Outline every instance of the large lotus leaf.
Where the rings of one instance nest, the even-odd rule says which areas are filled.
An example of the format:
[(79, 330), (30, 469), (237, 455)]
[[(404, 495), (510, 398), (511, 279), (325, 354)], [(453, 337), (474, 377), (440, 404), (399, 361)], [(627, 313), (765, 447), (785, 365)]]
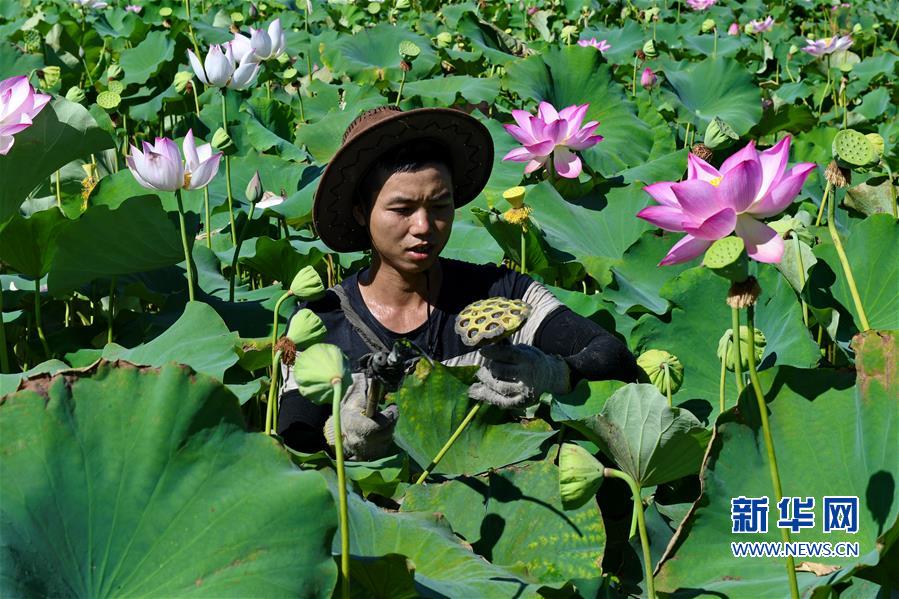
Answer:
[(344, 36), (335, 44), (326, 48), (323, 54), (324, 63), (336, 74), (344, 73), (352, 77), (353, 81), (364, 84), (383, 80), (398, 81), (401, 76), (399, 46), (402, 41), (410, 41), (419, 47), (420, 53), (412, 63), (412, 70), (406, 75), (409, 80), (423, 79), (439, 61), (438, 57), (429, 40), (407, 29), (383, 23), (350, 36)]
[[(430, 364), (421, 359), (412, 375), (406, 377), (395, 396), (402, 417), (398, 421), (395, 436), (396, 441), (423, 469), (432, 460), (465, 417), (471, 407), (467, 392), (469, 386), (454, 376), (453, 371), (439, 363)], [(503, 422), (503, 412), (487, 407), (483, 407), (454, 444), (433, 472), (447, 474), (478, 474), (490, 468), (497, 468), (525, 460), (539, 453), (541, 444), (555, 433), (541, 420), (525, 424)]]
[(573, 104), (590, 104), (584, 122), (595, 120), (601, 122), (595, 133), (605, 138), (588, 151), (591, 164), (605, 176), (612, 176), (625, 167), (640, 165), (648, 158), (653, 146), (652, 128), (635, 115), (635, 107), (622, 93), (620, 86), (614, 84), (609, 66), (594, 48), (585, 48), (574, 45), (551, 50), (542, 55), (530, 57), (508, 65), (504, 84), (524, 100), (547, 101), (560, 109)]
[[(848, 234), (841, 237), (863, 307), (871, 327), (875, 329), (899, 329), (899, 311), (896, 306), (897, 292), (899, 288), (899, 264), (895, 258), (899, 253), (899, 225), (890, 214), (876, 214), (852, 225)], [(861, 324), (844, 275), (836, 250), (828, 236), (823, 243), (816, 247), (814, 251), (819, 260), (824, 259), (836, 276), (832, 291), (835, 297), (851, 314), (854, 319), (856, 328), (861, 329)]]
[(0, 400), (0, 435), (4, 440), (4, 455), (0, 468), (2, 542), (0, 546), (0, 589), (5, 596), (271, 596), (281, 594), (328, 598), (337, 579), (329, 549), (337, 524), (335, 505), (320, 474), (296, 470), (285, 451), (265, 435), (246, 433), (236, 398), (217, 381), (182, 366), (168, 365), (157, 370), (102, 362), (87, 370), (34, 378), (20, 391)]
[[(0, 80), (16, 76), (20, 76), (35, 69), (39, 69), (44, 64), (43, 57), (33, 54), (22, 53), (16, 45), (9, 43), (0, 44)], [(10, 11), (6, 17), (7, 19), (11, 19), (17, 14), (21, 14), (21, 7), (17, 4), (10, 3)], [(12, 32), (19, 28), (14, 22)], [(1, 30), (5, 30), (7, 26), (5, 24)], [(4, 36), (4, 41), (9, 39)], [(14, 15), (12, 11), (16, 11)]]
[[(520, 225), (508, 223), (497, 210), (488, 211), (477, 208), (471, 208), (471, 212), (480, 222), (483, 228), (495, 241), (495, 245), (502, 249), (504, 255), (508, 255), (517, 263), (521, 264), (521, 237), (523, 232)], [(525, 253), (528, 272), (539, 272), (551, 267), (550, 250), (539, 228), (531, 224), (524, 233)]]
[(620, 469), (627, 473), (643, 488), (669, 482), (698, 471), (711, 434), (690, 412), (676, 407), (672, 408), (654, 385), (646, 384), (630, 384), (615, 392), (605, 403), (599, 415), (568, 424), (584, 434), (614, 460)]
[(661, 316), (668, 311), (668, 301), (660, 296), (660, 291), (664, 284), (690, 266), (684, 263), (662, 268), (657, 265), (676, 242), (676, 237), (672, 235), (660, 235), (652, 231), (647, 231), (631, 246), (627, 250), (620, 261), (611, 268), (615, 278), (616, 288), (605, 288), (602, 294), (604, 298), (615, 303), (621, 313), (633, 307), (642, 307)]
[(584, 420), (600, 414), (605, 404), (613, 394), (626, 385), (622, 382), (613, 380), (597, 381), (581, 380), (570, 393), (563, 395), (553, 395), (551, 405), (551, 416), (554, 421), (569, 423), (573, 421)]
[(121, 81), (127, 85), (133, 83), (144, 83), (159, 71), (164, 64), (174, 58), (175, 42), (172, 36), (167, 31), (152, 31), (136, 46), (122, 51), (119, 59), (119, 63), (124, 73)]
[(711, 32), (710, 34), (694, 35), (688, 35), (683, 38), (684, 46), (703, 56), (731, 57), (737, 53), (747, 43), (743, 36), (725, 36), (716, 32)]
[(19, 384), (24, 379), (39, 374), (54, 374), (58, 371), (68, 369), (69, 365), (57, 359), (52, 359), (41, 363), (30, 369), (24, 372), (8, 374), (0, 374), (0, 397), (1, 397), (16, 390)]
[(459, 260), (475, 264), (500, 263), (503, 258), (503, 251), (492, 239), (489, 232), (474, 219), (470, 212), (466, 213), (464, 208), (457, 211), (449, 242), (440, 255), (444, 257)]
[(490, 177), (481, 194), (486, 198), (488, 205), (492, 205), (502, 209), (509, 208), (502, 200), (502, 193), (509, 188), (519, 185), (524, 174), (522, 163), (501, 160), (508, 152), (519, 145), (507, 132), (498, 121), (480, 116), (477, 111), (473, 114), (488, 128), (494, 143), (494, 161)]
[(364, 86), (348, 84), (344, 88), (344, 103), (339, 104), (336, 96), (330, 110), (314, 121), (307, 124), (300, 124), (296, 134), (296, 144), (304, 146), (317, 163), (323, 164), (328, 162), (340, 146), (343, 135), (349, 124), (364, 111), (384, 104), (384, 98), (374, 86)]
[(288, 284), (300, 269), (308, 265), (316, 265), (324, 254), (316, 248), (311, 248), (308, 253), (304, 255), (287, 239), (274, 240), (268, 237), (260, 237), (253, 240), (248, 240), (247, 245), (251, 248), (255, 248), (254, 252), (241, 252), (240, 263), (248, 265), (268, 278)]
[(882, 213), (892, 213), (897, 191), (886, 176), (876, 175), (848, 189), (843, 203), (867, 216)]
[[(406, 555), (414, 565), (415, 587), (420, 596), (432, 598), (453, 597), (482, 597), (486, 599), (516, 597), (537, 597), (538, 586), (533, 586), (510, 571), (490, 563), (474, 553), (454, 536), (441, 515), (420, 513), (409, 514), (384, 511), (353, 493), (349, 493), (350, 551), (353, 557), (380, 557), (392, 554)], [(324, 471), (336, 500), (336, 477), (327, 470)], [(333, 551), (339, 553), (339, 537), (335, 534)]]
[(635, 185), (613, 189), (604, 194), (597, 190), (587, 197), (587, 207), (565, 201), (549, 183), (545, 182), (530, 189), (526, 201), (533, 209), (532, 218), (542, 230), (547, 241), (554, 249), (569, 253), (579, 262), (583, 264), (588, 273), (604, 285), (610, 281), (609, 266), (621, 258), (627, 248), (652, 226), (636, 217), (635, 213), (650, 203), (650, 198)]
[[(493, 103), (500, 92), (500, 82), (498, 78), (474, 77), (467, 75), (457, 75), (407, 82), (403, 87), (403, 98), (418, 97), (434, 100), (445, 106), (449, 106), (455, 103), (458, 95), (473, 104), (477, 104), (481, 102)], [(399, 87), (398, 81), (393, 87), (398, 91)]]
[(238, 361), (234, 348), (239, 334), (231, 332), (215, 311), (209, 305), (199, 302), (189, 302), (180, 318), (158, 337), (144, 344), (128, 349), (114, 343), (109, 344), (103, 349), (102, 357), (108, 360), (125, 360), (132, 363), (153, 366), (161, 366), (171, 361), (191, 366), (194, 370), (222, 380), (226, 369)]
[(169, 219), (157, 198), (142, 196), (130, 198), (113, 210), (106, 206), (91, 207), (81, 217), (63, 230), (55, 242), (58, 248), (53, 259), (48, 284), (52, 294), (73, 290), (98, 278), (115, 276), (148, 271), (184, 262), (184, 254), (177, 225)]
[(29, 219), (15, 213), (5, 224), (0, 224), (0, 260), (19, 273), (35, 279), (43, 277), (48, 271), (58, 247), (57, 239), (60, 234), (70, 223), (58, 209), (54, 207), (35, 213)]
[[(651, 349), (661, 349), (676, 355), (684, 365), (684, 383), (674, 397), (675, 401), (705, 421), (713, 422), (718, 413), (719, 398), (720, 362), (716, 355), (719, 340), (731, 326), (731, 312), (725, 301), (729, 283), (706, 269), (697, 267), (686, 270), (663, 286), (659, 295), (674, 304), (669, 323), (649, 314), (642, 316), (631, 334), (631, 345), (639, 352)], [(821, 357), (818, 348), (803, 324), (800, 305), (790, 284), (773, 268), (761, 264), (758, 278), (762, 291), (756, 306), (755, 326), (766, 335), (767, 345), (760, 367), (768, 367), (775, 364), (808, 367), (814, 366)], [(725, 388), (725, 405), (730, 408), (735, 402), (737, 396), (732, 372), (728, 372)]]
[[(602, 54), (611, 62), (618, 64), (627, 64), (632, 62), (635, 50), (642, 49), (646, 37), (646, 33), (636, 20), (626, 19), (621, 27), (615, 25), (608, 27), (587, 28), (580, 34), (580, 39), (590, 39), (594, 37), (598, 40), (605, 40), (611, 48)], [(595, 52), (600, 53), (592, 48)]]
[(667, 81), (678, 100), (689, 113), (697, 118), (703, 128), (708, 122), (717, 117), (725, 121), (740, 135), (744, 134), (759, 121), (762, 115), (760, 90), (744, 66), (737, 61), (724, 58), (717, 58), (694, 63), (684, 62), (667, 62), (663, 68)]
[(541, 461), (497, 470), (480, 477), (463, 477), (446, 483), (410, 486), (401, 505), (404, 512), (440, 512), (456, 533), (462, 534), (475, 551), (489, 559), (493, 564), (509, 568), (527, 578), (546, 583), (564, 582), (573, 578), (590, 578), (601, 574), (598, 566), (605, 544), (605, 531), (597, 504), (591, 501), (577, 510), (563, 511), (559, 491), (559, 469), (550, 461)]
[(520, 46), (521, 42), (506, 34), (500, 29), (492, 27), (490, 23), (481, 19), (477, 15), (477, 8), (473, 5), (460, 5), (470, 11), (460, 17), (457, 26), (458, 33), (464, 36), (475, 50), (473, 58), (479, 58), (480, 53), (493, 64), (501, 65), (508, 63), (516, 58), (514, 54), (516, 45)]
[[(895, 366), (898, 352), (895, 332), (870, 331), (855, 338), (859, 375), (854, 387), (851, 373), (820, 369), (806, 370), (784, 367), (760, 375), (768, 402), (769, 418), (784, 495), (816, 498), (814, 527), (790, 534), (793, 542), (859, 542), (858, 558), (818, 557), (808, 560), (843, 568), (825, 577), (799, 572), (800, 592), (806, 596), (814, 589), (847, 577), (860, 564), (872, 564), (899, 538), (899, 506), (895, 493), (899, 470), (899, 421), (896, 417), (899, 388)], [(754, 597), (782, 597), (788, 594), (784, 560), (771, 558), (733, 559), (729, 543), (740, 541), (781, 541), (778, 517), (755, 400), (749, 392), (743, 396), (739, 409), (727, 412), (719, 421), (702, 474), (703, 493), (675, 538), (657, 572), (656, 586), (659, 591)], [(732, 534), (731, 499), (737, 497), (769, 497), (767, 534)], [(858, 496), (858, 533), (840, 531), (823, 533), (823, 498), (827, 496)]]
[(55, 98), (35, 117), (31, 126), (15, 135), (15, 142), (8, 154), (0, 158), (0, 222), (4, 222), (15, 212), (30, 193), (55, 171), (73, 160), (87, 156), (113, 146), (113, 141), (109, 134), (102, 130), (84, 107), (61, 98)]

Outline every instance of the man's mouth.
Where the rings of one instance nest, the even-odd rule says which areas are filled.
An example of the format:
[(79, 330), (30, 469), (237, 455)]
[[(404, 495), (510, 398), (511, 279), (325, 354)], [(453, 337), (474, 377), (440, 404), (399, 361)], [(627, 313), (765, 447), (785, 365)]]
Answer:
[(405, 251), (410, 254), (414, 258), (422, 259), (427, 257), (433, 252), (434, 246), (428, 243), (423, 243), (410, 247)]

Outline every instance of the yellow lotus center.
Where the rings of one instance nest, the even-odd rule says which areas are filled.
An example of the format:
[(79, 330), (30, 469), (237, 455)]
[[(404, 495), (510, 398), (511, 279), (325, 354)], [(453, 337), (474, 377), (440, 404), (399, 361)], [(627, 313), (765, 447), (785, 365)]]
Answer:
[(822, 40), (824, 41), (826, 45), (829, 45), (831, 42), (833, 38), (831, 37), (827, 37)]
[(719, 186), (721, 182), (723, 177), (719, 176), (710, 180), (709, 183), (713, 185), (714, 187), (718, 187)]
[(503, 214), (504, 219), (511, 224), (516, 225), (525, 225), (529, 219), (529, 216), (532, 210), (528, 205), (522, 205), (522, 207), (516, 208), (511, 208)]
[(191, 175), (190, 171), (185, 171), (184, 175), (183, 186), (184, 189), (189, 189), (190, 184), (191, 180)]

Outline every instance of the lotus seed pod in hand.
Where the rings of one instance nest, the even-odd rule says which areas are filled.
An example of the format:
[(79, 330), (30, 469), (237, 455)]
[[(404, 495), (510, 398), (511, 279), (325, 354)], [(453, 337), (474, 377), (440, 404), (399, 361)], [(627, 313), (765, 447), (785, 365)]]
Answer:
[(303, 308), (296, 313), (291, 319), (286, 336), (301, 351), (314, 344), (323, 340), (327, 333), (327, 329), (319, 316), (307, 308)]
[(575, 444), (563, 443), (559, 455), (560, 493), (563, 509), (569, 510), (577, 509), (595, 497), (603, 481), (604, 466), (587, 450)]
[(684, 367), (678, 358), (666, 351), (651, 349), (641, 354), (637, 359), (637, 364), (646, 373), (651, 383), (663, 394), (667, 394), (669, 387), (672, 395), (680, 389), (684, 379)]
[[(728, 329), (719, 341), (717, 352), (719, 360), (724, 359), (726, 368), (731, 371), (734, 371), (733, 345), (733, 329)], [(749, 344), (749, 328), (745, 325), (740, 325), (740, 346), (741, 366), (744, 371), (748, 370)], [(755, 359), (757, 365), (761, 360), (767, 343), (765, 335), (759, 329), (754, 329)]]
[(309, 265), (301, 269), (295, 276), (290, 285), (290, 292), (299, 299), (305, 301), (313, 301), (323, 296), (325, 292), (325, 289), (321, 278), (313, 266)]
[(352, 382), (348, 364), (343, 352), (335, 345), (323, 343), (318, 343), (308, 348), (297, 356), (294, 366), (293, 375), (299, 390), (302, 395), (317, 404), (329, 404), (332, 400), (332, 388), (335, 381), (342, 381), (344, 394)]

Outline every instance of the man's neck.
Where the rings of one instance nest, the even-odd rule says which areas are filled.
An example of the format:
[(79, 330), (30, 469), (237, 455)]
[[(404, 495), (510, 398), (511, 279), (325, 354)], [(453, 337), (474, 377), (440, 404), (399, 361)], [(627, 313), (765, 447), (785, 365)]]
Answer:
[(442, 281), (442, 268), (439, 257), (428, 271), (411, 275), (400, 272), (388, 264), (383, 263), (375, 257), (370, 267), (361, 273), (358, 279), (360, 290), (364, 289), (363, 296), (367, 301), (371, 300), (379, 304), (398, 308), (414, 310), (429, 300), (433, 306)]

